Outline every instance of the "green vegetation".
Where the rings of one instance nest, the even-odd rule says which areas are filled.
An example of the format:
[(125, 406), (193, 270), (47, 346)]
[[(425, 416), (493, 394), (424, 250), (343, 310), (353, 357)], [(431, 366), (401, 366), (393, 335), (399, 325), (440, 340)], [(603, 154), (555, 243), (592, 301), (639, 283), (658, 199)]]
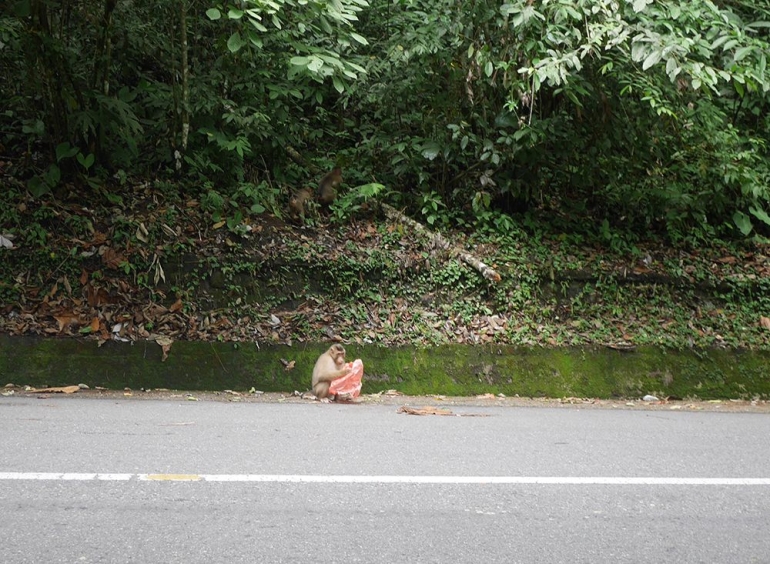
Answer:
[[(0, 333), (142, 340), (161, 335), (192, 341), (298, 343), (340, 338), (354, 345), (398, 346), (655, 347), (659, 350), (770, 349), (770, 208), (769, 7), (759, 0), (561, 0), (557, 1), (341, 0), (125, 2), (14, 0), (0, 12), (0, 285)], [(344, 182), (329, 210), (312, 206), (305, 226), (284, 222), (290, 193), (314, 184), (332, 166), (341, 166)], [(490, 283), (456, 254), (382, 212), (382, 203), (397, 208), (497, 270), (502, 281)]]
[(20, 181), (37, 198), (65, 197), (72, 192), (83, 203), (102, 197), (117, 203), (116, 184), (143, 190), (141, 179), (177, 179), (170, 189), (200, 196), (200, 203), (235, 229), (251, 214), (280, 213), (289, 188), (311, 183), (307, 163), (343, 165), (347, 186), (389, 186), (388, 198), (438, 228), (459, 225), (506, 234), (522, 224), (533, 230), (543, 217), (574, 239), (597, 240), (614, 251), (627, 252), (651, 234), (677, 244), (700, 246), (715, 239), (768, 233), (769, 126), (767, 57), (770, 8), (758, 0), (711, 1), (645, 0), (481, 1), (466, 5), (444, 0), (365, 0), (202, 3), (197, 1), (48, 3), (42, 0), (14, 0), (0, 16), (0, 94), (4, 176)]

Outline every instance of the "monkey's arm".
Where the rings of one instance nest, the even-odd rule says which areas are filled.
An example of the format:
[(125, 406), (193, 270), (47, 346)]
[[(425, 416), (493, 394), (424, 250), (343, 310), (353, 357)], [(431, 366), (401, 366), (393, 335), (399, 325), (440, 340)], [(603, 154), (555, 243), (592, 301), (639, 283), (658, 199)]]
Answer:
[(315, 380), (314, 384), (320, 382), (331, 382), (334, 380), (345, 376), (351, 372), (351, 368), (342, 368), (344, 369), (334, 371), (326, 372), (318, 374)]

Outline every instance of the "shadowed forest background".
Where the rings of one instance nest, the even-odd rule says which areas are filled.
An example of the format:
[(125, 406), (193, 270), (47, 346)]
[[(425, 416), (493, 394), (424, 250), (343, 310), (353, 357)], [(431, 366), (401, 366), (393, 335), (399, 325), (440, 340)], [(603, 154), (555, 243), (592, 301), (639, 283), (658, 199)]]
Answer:
[[(20, 0), (7, 3), (0, 17), (0, 329), (12, 333), (114, 335), (123, 321), (141, 338), (161, 329), (186, 338), (312, 339), (333, 333), (387, 344), (407, 342), (613, 343), (766, 347), (770, 224), (769, 6), (761, 0), (515, 0), (510, 2), (437, 0), (248, 0), (233, 3), (127, 0)], [(413, 239), (403, 224), (382, 218), (378, 203), (392, 206), (500, 270), (503, 281), (493, 284), (450, 256)], [(287, 203), (296, 190), (316, 187), (320, 176), (337, 165), (344, 171), (338, 199), (329, 209), (311, 209), (304, 226), (288, 220)]]

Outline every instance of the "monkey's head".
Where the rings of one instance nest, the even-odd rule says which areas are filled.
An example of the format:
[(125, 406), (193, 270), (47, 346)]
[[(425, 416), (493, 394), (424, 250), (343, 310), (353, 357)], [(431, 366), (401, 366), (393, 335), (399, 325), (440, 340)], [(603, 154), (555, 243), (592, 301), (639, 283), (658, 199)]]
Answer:
[(334, 344), (329, 348), (328, 352), (334, 361), (337, 366), (343, 365), (345, 361), (345, 356), (346, 352), (343, 346), (339, 344)]

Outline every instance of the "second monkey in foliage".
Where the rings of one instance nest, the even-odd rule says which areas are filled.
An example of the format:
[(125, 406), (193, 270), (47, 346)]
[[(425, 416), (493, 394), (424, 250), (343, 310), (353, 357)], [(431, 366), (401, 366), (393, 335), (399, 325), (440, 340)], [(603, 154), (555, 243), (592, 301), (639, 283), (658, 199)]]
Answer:
[(341, 167), (336, 167), (331, 171), (323, 176), (319, 183), (318, 194), (318, 198), (320, 203), (325, 206), (328, 206), (336, 200), (337, 194), (337, 188), (342, 182)]

